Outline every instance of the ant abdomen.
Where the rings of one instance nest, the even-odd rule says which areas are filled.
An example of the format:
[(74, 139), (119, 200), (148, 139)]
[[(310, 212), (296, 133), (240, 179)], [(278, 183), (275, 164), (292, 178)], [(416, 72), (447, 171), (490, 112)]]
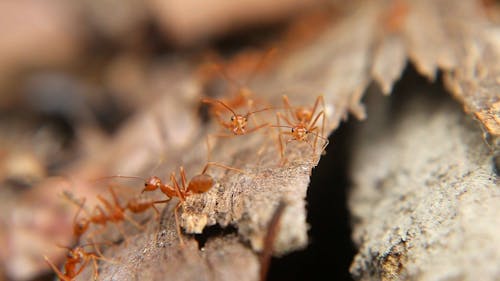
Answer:
[(199, 174), (201, 175), (194, 176), (189, 183), (188, 188), (187, 188), (190, 192), (195, 193), (202, 193), (206, 192), (210, 189), (211, 189), (215, 182), (213, 178), (209, 175), (205, 174)]

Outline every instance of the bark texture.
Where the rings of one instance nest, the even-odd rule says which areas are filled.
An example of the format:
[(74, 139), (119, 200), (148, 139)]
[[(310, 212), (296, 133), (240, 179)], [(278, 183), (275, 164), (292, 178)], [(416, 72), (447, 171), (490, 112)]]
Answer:
[(419, 97), (404, 103), (399, 115), (388, 118), (386, 111), (375, 112), (356, 136), (356, 149), (351, 169), (354, 185), (349, 201), (354, 223), (353, 238), (360, 248), (349, 270), (357, 280), (498, 280), (500, 276), (500, 198), (499, 180), (493, 165), (493, 154), (472, 121), (454, 104), (449, 101), (437, 101), (427, 93), (419, 92)]

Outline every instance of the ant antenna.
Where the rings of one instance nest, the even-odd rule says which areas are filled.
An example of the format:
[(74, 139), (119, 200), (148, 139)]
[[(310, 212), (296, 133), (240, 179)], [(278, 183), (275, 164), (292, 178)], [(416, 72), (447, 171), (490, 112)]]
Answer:
[(238, 115), (227, 105), (223, 102), (219, 100), (216, 100), (207, 98), (203, 98), (202, 101), (202, 102), (207, 103), (217, 103), (221, 105), (231, 112), (234, 116)]
[(115, 178), (120, 178), (135, 179), (139, 179), (144, 181), (147, 179), (137, 176), (128, 176), (118, 175), (115, 175), (111, 176), (107, 176), (98, 178), (93, 181), (96, 182), (108, 179)]
[(273, 107), (266, 107), (264, 108), (250, 112), (245, 115), (245, 117), (249, 117), (247, 116), (260, 112), (273, 109)]

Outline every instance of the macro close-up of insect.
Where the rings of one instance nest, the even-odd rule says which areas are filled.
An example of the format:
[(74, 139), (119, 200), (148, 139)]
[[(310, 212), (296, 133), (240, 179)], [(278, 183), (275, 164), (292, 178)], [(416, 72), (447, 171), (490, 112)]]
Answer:
[[(305, 142), (311, 146), (313, 155), (316, 155), (317, 144), (319, 139), (323, 142), (321, 152), (325, 149), (328, 144), (328, 139), (324, 137), (325, 131), (325, 108), (323, 96), (318, 96), (311, 108), (302, 106), (292, 107), (287, 96), (283, 95), (284, 113), (278, 112), (276, 114), (277, 125), (272, 126), (280, 129), (279, 136), (280, 153), (282, 160), (284, 156), (285, 145), (292, 141)], [(282, 135), (289, 136), (284, 145)], [(313, 135), (314, 140), (311, 145), (310, 135)], [(282, 131), (281, 128), (289, 129), (289, 131)], [(285, 121), (285, 125), (281, 124)]]
[[(94, 243), (90, 244), (84, 244), (73, 248), (62, 246), (60, 246), (68, 251), (66, 256), (66, 260), (63, 267), (63, 271), (59, 270), (58, 267), (45, 256), (45, 260), (56, 273), (59, 279), (63, 281), (72, 281), (87, 267), (89, 263), (92, 263), (94, 273), (93, 280), (98, 280), (99, 273), (98, 269), (98, 265), (97, 261), (102, 260), (106, 261), (107, 259), (102, 256)], [(94, 246), (97, 252), (87, 252), (85, 249), (86, 246)]]

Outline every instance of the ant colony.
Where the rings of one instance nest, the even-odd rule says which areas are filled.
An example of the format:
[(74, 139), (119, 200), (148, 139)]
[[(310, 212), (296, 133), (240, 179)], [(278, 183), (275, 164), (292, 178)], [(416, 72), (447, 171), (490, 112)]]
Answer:
[[(179, 245), (183, 247), (184, 243), (179, 214), (187, 203), (186, 199), (191, 196), (209, 192), (219, 179), (207, 171), (212, 167), (235, 173), (246, 174), (245, 170), (210, 160), (210, 139), (223, 139), (236, 142), (240, 141), (233, 139), (261, 133), (266, 134), (265, 139), (274, 143), (276, 148), (276, 167), (283, 167), (289, 160), (287, 146), (293, 142), (306, 147), (311, 153), (310, 159), (317, 161), (329, 143), (325, 135), (326, 123), (325, 101), (323, 96), (317, 96), (312, 104), (300, 105), (293, 105), (288, 96), (283, 95), (280, 106), (276, 106), (256, 99), (254, 93), (247, 88), (236, 83), (224, 70), (224, 66), (216, 65), (215, 69), (227, 81), (237, 86), (237, 91), (226, 93), (220, 97), (201, 97), (200, 103), (208, 107), (209, 116), (215, 121), (220, 130), (206, 133), (207, 159), (200, 173), (189, 178), (182, 164), (178, 167), (179, 172), (171, 171), (168, 181), (155, 176), (144, 178), (132, 176), (111, 176), (106, 178), (127, 178), (140, 179), (144, 181), (143, 189), (125, 201), (115, 190), (117, 186), (108, 185), (107, 196), (97, 195), (98, 204), (89, 209), (85, 207), (86, 199), (77, 199), (67, 192), (63, 197), (77, 207), (73, 220), (73, 231), (74, 247), (59, 246), (67, 251), (66, 260), (61, 270), (45, 256), (47, 262), (61, 280), (68, 281), (73, 280), (92, 262), (94, 279), (98, 279), (98, 261), (115, 262), (104, 257), (98, 245), (118, 243), (104, 239), (96, 240), (97, 235), (111, 228), (116, 229), (124, 243), (128, 243), (126, 226), (131, 226), (139, 231), (145, 231), (145, 223), (134, 219), (139, 214), (153, 214), (155, 221), (159, 221), (160, 213), (157, 205), (166, 204), (176, 197), (177, 203), (173, 209)], [(264, 55), (253, 71), (263, 65)], [(145, 198), (150, 195), (153, 199)], [(162, 198), (157, 198), (161, 194)]]

